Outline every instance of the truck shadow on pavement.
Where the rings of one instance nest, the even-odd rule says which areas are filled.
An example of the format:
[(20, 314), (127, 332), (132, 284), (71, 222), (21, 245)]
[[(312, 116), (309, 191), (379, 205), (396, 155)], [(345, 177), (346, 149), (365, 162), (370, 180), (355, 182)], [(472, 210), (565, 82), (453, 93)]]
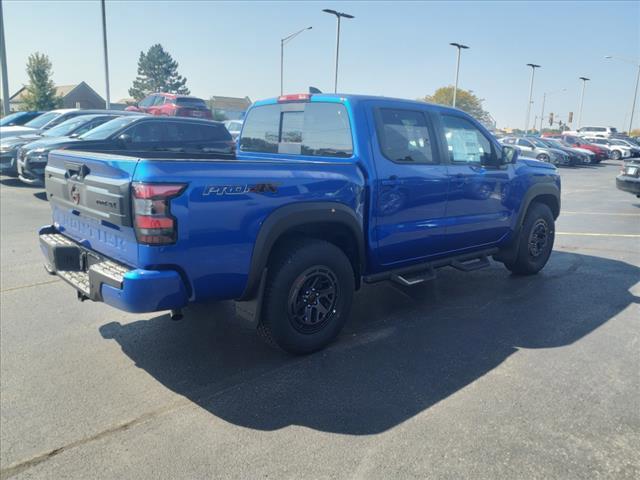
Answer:
[(535, 277), (513, 277), (500, 265), (467, 275), (450, 269), (442, 270), (438, 280), (409, 291), (384, 284), (367, 286), (357, 295), (350, 323), (336, 343), (324, 351), (305, 357), (292, 357), (264, 346), (250, 327), (237, 324), (230, 302), (201, 307), (189, 313), (181, 323), (173, 324), (166, 315), (122, 325), (114, 322), (100, 327), (104, 338), (116, 340), (126, 355), (166, 387), (232, 424), (265, 431), (296, 425), (327, 432), (360, 435), (380, 433), (407, 420), (482, 377), (520, 349), (557, 348), (573, 344), (639, 300), (629, 290), (640, 280), (640, 269), (625, 262), (571, 253), (555, 252), (545, 270)]

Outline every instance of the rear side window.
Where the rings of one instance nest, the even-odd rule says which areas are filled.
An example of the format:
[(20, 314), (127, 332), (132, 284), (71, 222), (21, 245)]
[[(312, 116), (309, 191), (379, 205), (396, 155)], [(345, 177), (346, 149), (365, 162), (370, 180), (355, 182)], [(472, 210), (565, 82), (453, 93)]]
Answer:
[(165, 137), (165, 126), (162, 122), (150, 121), (148, 122), (142, 122), (132, 127), (124, 132), (130, 135), (132, 143), (160, 143)]
[(377, 128), (381, 151), (385, 157), (394, 162), (398, 162), (432, 164), (437, 163), (433, 154), (432, 137), (425, 115), (419, 111), (381, 108), (377, 113)]
[(241, 150), (251, 152), (274, 153), (284, 153), (310, 156), (349, 157), (353, 154), (353, 147), (349, 119), (346, 109), (343, 104), (317, 102), (317, 103), (270, 105), (258, 107), (251, 110), (245, 121), (241, 142)]
[(167, 122), (167, 140), (174, 142), (191, 142), (200, 141), (204, 142), (227, 141), (232, 140), (230, 135), (223, 125), (211, 124), (213, 125), (207, 125), (195, 123), (181, 122)]
[(207, 107), (203, 99), (196, 98), (179, 97), (175, 100), (175, 104), (180, 107), (191, 108), (206, 109)]

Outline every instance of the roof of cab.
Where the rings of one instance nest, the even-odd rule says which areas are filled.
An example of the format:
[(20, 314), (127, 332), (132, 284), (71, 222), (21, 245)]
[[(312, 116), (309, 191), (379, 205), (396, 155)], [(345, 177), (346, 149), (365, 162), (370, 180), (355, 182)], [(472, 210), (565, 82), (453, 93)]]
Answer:
[[(423, 101), (381, 96), (355, 94), (325, 93), (319, 94), (304, 94), (310, 96), (310, 101), (322, 101), (347, 102), (353, 105), (361, 102), (372, 101), (387, 101), (417, 105), (427, 105), (442, 112), (448, 111), (453, 112), (460, 112), (461, 110), (455, 108)], [(273, 97), (267, 99), (256, 101), (253, 106), (258, 106), (278, 103), (279, 97)]]

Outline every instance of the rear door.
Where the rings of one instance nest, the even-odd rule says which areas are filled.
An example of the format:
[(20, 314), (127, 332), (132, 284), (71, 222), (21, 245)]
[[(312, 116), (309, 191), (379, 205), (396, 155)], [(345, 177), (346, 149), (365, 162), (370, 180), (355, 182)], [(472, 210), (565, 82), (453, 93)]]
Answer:
[(511, 164), (498, 167), (485, 166), (489, 157), (497, 155), (501, 146), (469, 118), (453, 113), (440, 114), (440, 122), (444, 145), (448, 154), (448, 168), (449, 186), (447, 204), (447, 217), (448, 225), (446, 231), (448, 249), (453, 251), (484, 246), (497, 242), (509, 232), (512, 216), (518, 213), (513, 206), (508, 205), (509, 192), (512, 187), (511, 182), (515, 177), (515, 166)]
[(445, 235), (446, 226), (445, 217), (448, 185), (447, 168), (440, 157), (431, 115), (427, 110), (412, 105), (399, 107), (397, 102), (375, 102), (368, 111), (371, 130), (376, 133), (372, 150), (377, 175), (374, 183), (372, 213), (375, 223), (375, 234), (377, 241), (379, 262), (384, 265), (415, 261), (443, 252), (447, 249)]
[(48, 199), (51, 205), (54, 223), (61, 232), (87, 247), (131, 266), (136, 266), (138, 259), (137, 245), (132, 220), (130, 186), (138, 161), (134, 158), (108, 156), (95, 153), (62, 151), (50, 154), (45, 173), (45, 180)]

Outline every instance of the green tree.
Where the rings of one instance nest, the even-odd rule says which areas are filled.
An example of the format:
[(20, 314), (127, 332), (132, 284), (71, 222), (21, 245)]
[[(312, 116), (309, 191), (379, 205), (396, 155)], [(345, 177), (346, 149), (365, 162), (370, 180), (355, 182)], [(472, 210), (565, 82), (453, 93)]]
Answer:
[[(484, 100), (479, 98), (470, 91), (458, 88), (456, 95), (456, 107), (468, 113), (479, 121), (490, 124), (491, 120), (489, 113), (483, 109), (482, 104)], [(427, 102), (450, 106), (452, 106), (454, 86), (445, 86), (437, 89), (434, 94), (425, 96), (422, 100)]]
[(29, 78), (29, 84), (26, 88), (26, 92), (23, 97), (24, 107), (27, 110), (49, 110), (59, 108), (62, 104), (62, 98), (56, 95), (56, 91), (54, 83), (52, 79), (52, 65), (47, 55), (36, 52), (28, 57), (26, 72)]
[(129, 90), (129, 94), (138, 101), (142, 99), (148, 94), (156, 92), (162, 92), (180, 94), (189, 94), (190, 92), (186, 85), (187, 79), (178, 74), (178, 63), (171, 56), (168, 52), (164, 50), (161, 44), (155, 44), (148, 49), (147, 53), (140, 52), (138, 64), (138, 74), (132, 86)]

